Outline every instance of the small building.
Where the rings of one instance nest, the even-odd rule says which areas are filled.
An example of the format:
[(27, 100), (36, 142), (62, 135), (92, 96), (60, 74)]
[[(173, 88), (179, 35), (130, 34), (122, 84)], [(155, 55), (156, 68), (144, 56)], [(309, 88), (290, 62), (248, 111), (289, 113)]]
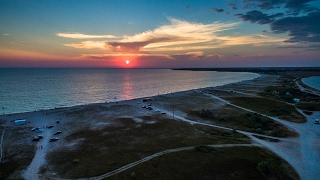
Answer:
[(296, 103), (299, 103), (300, 101), (300, 99), (296, 98), (295, 98), (292, 100)]
[(19, 119), (14, 121), (14, 125), (25, 125), (26, 123), (26, 119)]

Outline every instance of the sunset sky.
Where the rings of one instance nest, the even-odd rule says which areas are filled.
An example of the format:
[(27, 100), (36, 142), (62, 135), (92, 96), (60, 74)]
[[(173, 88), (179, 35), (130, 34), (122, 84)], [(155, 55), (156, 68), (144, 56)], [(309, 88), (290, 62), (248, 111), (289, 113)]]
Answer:
[(95, 67), (118, 68), (153, 68), (216, 67), (233, 67), (320, 66), (320, 1), (304, 0), (209, 0), (151, 0), (36, 0), (0, 0), (0, 67)]

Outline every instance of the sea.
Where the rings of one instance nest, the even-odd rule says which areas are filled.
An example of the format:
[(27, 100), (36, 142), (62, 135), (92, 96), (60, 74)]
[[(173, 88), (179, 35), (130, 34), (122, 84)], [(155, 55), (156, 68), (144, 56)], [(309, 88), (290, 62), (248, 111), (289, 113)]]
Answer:
[(308, 86), (318, 90), (320, 90), (320, 76), (311, 76), (313, 77), (303, 78), (302, 77), (302, 82)]
[(164, 69), (79, 69), (57, 68), (0, 68), (0, 114), (8, 114), (26, 112), (45, 109), (50, 109), (95, 103), (113, 102), (151, 96), (207, 87), (214, 87), (246, 80), (250, 80), (259, 77), (259, 74), (244, 72), (226, 72), (204, 71), (191, 71)]

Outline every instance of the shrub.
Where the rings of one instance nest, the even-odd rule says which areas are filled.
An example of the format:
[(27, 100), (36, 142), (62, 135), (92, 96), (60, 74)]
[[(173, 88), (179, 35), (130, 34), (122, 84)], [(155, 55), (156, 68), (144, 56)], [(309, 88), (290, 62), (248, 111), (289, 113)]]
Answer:
[(278, 129), (276, 129), (272, 131), (271, 134), (273, 136), (281, 136), (282, 132), (282, 130)]
[(257, 124), (256, 123), (254, 127), (256, 128), (256, 129), (264, 127), (261, 125), (263, 124), (258, 123)]
[(252, 119), (256, 122), (258, 123), (261, 122), (262, 119), (260, 119), (262, 118), (257, 115), (253, 115), (255, 116), (252, 116)]
[(219, 121), (225, 121), (226, 119), (224, 117), (220, 117)]
[(258, 164), (258, 168), (260, 172), (266, 175), (269, 175), (271, 173), (270, 170), (269, 166), (269, 162), (265, 161), (263, 161)]
[(250, 113), (246, 113), (247, 118), (248, 117), (251, 117), (253, 115)]
[(208, 109), (204, 110), (201, 111), (201, 116), (204, 117), (212, 119), (214, 119), (214, 116), (212, 112)]
[(260, 134), (264, 133), (262, 132), (264, 131), (260, 128), (257, 128), (255, 131)]

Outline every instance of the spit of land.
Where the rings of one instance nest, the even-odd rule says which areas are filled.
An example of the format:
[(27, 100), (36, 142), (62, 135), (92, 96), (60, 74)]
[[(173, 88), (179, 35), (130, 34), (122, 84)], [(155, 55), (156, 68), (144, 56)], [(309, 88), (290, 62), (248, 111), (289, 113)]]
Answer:
[[(319, 92), (302, 85), (300, 79), (302, 75), (283, 73), (279, 74), (275, 73), (270, 75), (263, 74), (257, 79), (216, 87), (209, 87), (149, 97), (116, 102), (93, 104), (16, 114), (0, 115), (1, 148), (0, 179), (165, 179), (314, 179), (320, 175), (320, 125), (314, 123), (315, 119), (320, 117)], [(16, 119), (26, 119), (27, 123), (23, 125), (13, 125)]]

